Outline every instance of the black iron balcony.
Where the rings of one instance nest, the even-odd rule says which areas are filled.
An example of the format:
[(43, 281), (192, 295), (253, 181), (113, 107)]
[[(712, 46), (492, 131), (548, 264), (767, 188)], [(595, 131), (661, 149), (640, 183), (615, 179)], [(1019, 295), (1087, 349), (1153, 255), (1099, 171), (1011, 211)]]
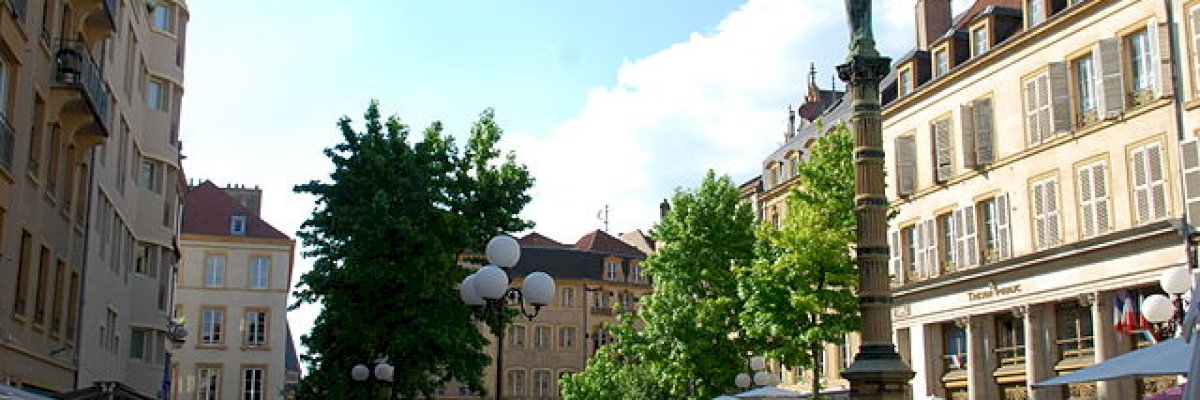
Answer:
[(83, 101), (93, 116), (100, 134), (104, 136), (109, 136), (108, 116), (111, 99), (111, 94), (103, 80), (101, 72), (97, 64), (91, 56), (84, 42), (69, 40), (63, 40), (56, 54), (56, 68), (54, 76), (54, 83), (56, 88), (76, 90), (82, 95)]
[(0, 111), (0, 163), (11, 172), (13, 164), (14, 142), (14, 130), (4, 114)]
[(27, 0), (12, 0), (7, 3), (11, 6), (14, 14), (18, 20), (23, 21), (25, 18), (27, 10)]

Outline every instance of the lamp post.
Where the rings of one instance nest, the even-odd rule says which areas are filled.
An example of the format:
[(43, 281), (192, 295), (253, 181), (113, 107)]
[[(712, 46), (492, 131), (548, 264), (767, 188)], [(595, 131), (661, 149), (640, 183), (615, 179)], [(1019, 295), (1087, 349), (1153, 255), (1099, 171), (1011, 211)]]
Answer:
[(848, 124), (854, 140), (856, 243), (856, 262), (859, 275), (858, 295), (863, 343), (854, 361), (842, 374), (851, 384), (851, 399), (902, 399), (907, 397), (907, 383), (915, 374), (900, 358), (892, 341), (891, 311), (892, 301), (889, 285), (887, 230), (887, 200), (884, 190), (884, 154), (881, 128), (879, 83), (889, 70), (891, 60), (879, 54), (875, 48), (871, 25), (871, 0), (845, 0), (850, 28), (850, 44), (847, 62), (837, 67), (839, 78), (846, 82), (852, 109)]
[(753, 375), (743, 372), (735, 376), (735, 385), (740, 389), (744, 390), (748, 389), (752, 386), (770, 386), (779, 384), (777, 378), (766, 370), (766, 360), (760, 356), (754, 356), (749, 359), (748, 364)]
[[(512, 237), (505, 235), (498, 235), (488, 242), (485, 253), (489, 263), (464, 279), (460, 287), (460, 295), (464, 303), (476, 309), (476, 317), (485, 322), (491, 321), (497, 345), (497, 352), (495, 362), (495, 399), (501, 399), (503, 384), (503, 346), (507, 312), (514, 304), (519, 313), (531, 321), (537, 316), (541, 308), (552, 301), (555, 291), (555, 283), (552, 277), (542, 271), (530, 273), (523, 281), (521, 288), (509, 287), (511, 280), (508, 270), (515, 266), (520, 256), (520, 246)], [(526, 309), (526, 301), (532, 308), (531, 312)]]
[(1162, 336), (1178, 336), (1181, 332), (1184, 306), (1183, 294), (1192, 288), (1192, 273), (1187, 265), (1169, 268), (1163, 272), (1159, 281), (1161, 287), (1168, 295), (1156, 294), (1148, 296), (1143, 300), (1142, 311), (1148, 321), (1154, 323), (1163, 325)]
[(351, 368), (351, 376), (354, 381), (359, 382), (366, 382), (372, 375), (372, 370), (375, 380), (372, 385), (378, 382), (388, 382), (385, 384), (390, 385), (394, 380), (394, 367), (382, 359), (377, 362), (373, 369), (363, 364), (358, 364)]

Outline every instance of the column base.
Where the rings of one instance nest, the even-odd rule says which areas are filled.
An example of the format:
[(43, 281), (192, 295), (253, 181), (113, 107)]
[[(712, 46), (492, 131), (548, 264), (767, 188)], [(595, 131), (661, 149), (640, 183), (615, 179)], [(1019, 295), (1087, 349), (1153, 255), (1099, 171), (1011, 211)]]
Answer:
[(842, 377), (850, 381), (850, 398), (858, 400), (892, 400), (909, 399), (909, 383), (915, 374), (908, 365), (904, 363), (892, 344), (888, 343), (869, 343), (862, 346), (853, 363), (841, 373)]

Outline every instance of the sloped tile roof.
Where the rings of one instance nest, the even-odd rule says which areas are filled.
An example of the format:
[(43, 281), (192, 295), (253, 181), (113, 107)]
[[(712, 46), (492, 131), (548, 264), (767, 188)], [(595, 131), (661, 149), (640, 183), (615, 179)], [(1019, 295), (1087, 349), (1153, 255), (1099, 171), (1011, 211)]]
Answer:
[(598, 229), (584, 236), (576, 243), (574, 247), (581, 250), (586, 250), (617, 255), (631, 256), (637, 258), (645, 258), (647, 255), (640, 250), (612, 236), (601, 230)]
[(536, 232), (532, 232), (517, 240), (522, 247), (566, 247), (566, 245), (549, 238)]
[(205, 181), (198, 185), (190, 187), (186, 200), (183, 214), (182, 233), (234, 237), (230, 231), (230, 219), (234, 214), (246, 216), (246, 225), (245, 234), (238, 237), (246, 237), (280, 239), (290, 239), (289, 237), (265, 221), (215, 185), (210, 181)]

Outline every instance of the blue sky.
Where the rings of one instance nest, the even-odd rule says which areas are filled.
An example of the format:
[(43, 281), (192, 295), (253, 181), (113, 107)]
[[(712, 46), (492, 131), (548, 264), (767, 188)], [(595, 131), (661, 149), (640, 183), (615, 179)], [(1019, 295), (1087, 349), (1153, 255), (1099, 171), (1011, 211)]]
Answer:
[[(364, 0), (350, 2), (265, 0), (192, 0), (190, 8), (182, 134), (188, 179), (263, 187), (263, 218), (292, 236), (313, 209), (312, 198), (291, 193), (293, 184), (327, 177), (331, 166), (320, 152), (338, 139), (335, 121), (344, 114), (358, 120), (370, 99), (378, 99), (385, 114), (396, 114), (416, 129), (440, 119), (451, 132), (463, 132), (483, 108), (493, 107), (506, 134), (503, 145), (529, 166), (537, 181), (524, 216), (538, 223), (535, 230), (566, 243), (604, 225), (595, 218), (597, 210), (610, 205), (611, 233), (650, 229), (657, 218), (658, 203), (678, 188), (693, 187), (710, 167), (740, 182), (757, 175), (763, 158), (782, 142), (788, 104), (797, 105), (804, 94), (810, 62), (817, 65), (819, 86), (829, 88), (834, 66), (844, 59), (846, 31), (843, 1), (831, 0), (400, 1)], [(896, 58), (914, 45), (912, 0), (875, 0), (875, 31), (883, 52)], [(307, 332), (317, 312), (311, 305), (288, 314), (296, 335)], [(297, 254), (293, 280), (312, 264)]]

